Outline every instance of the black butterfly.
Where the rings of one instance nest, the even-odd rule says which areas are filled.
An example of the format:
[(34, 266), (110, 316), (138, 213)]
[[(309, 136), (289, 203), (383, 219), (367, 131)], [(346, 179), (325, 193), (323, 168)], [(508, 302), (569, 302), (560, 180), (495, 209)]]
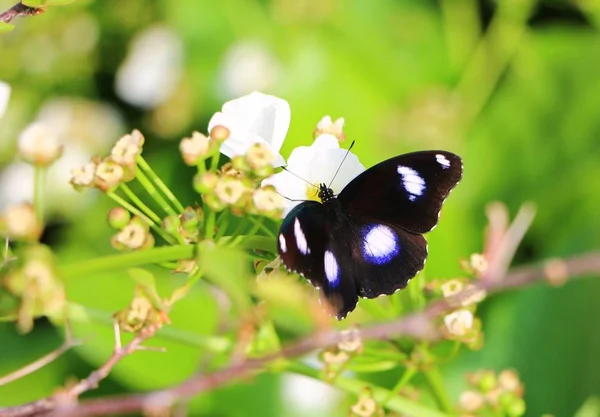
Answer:
[(436, 227), (443, 202), (462, 177), (462, 161), (457, 155), (444, 151), (422, 151), (397, 156), (375, 165), (352, 180), (337, 197), (326, 184), (320, 184), (318, 195), (322, 202), (306, 201), (293, 208), (283, 221), (278, 236), (278, 252), (287, 269), (305, 276), (315, 287), (320, 289), (340, 320), (355, 308), (359, 296), (369, 298), (392, 294), (403, 287), (423, 268), (427, 254), (427, 242), (423, 235)]

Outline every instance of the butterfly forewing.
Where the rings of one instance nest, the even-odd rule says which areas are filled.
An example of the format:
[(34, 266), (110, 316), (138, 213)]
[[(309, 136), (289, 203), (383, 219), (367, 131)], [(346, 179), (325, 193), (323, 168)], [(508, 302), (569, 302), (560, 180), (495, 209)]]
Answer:
[(424, 234), (434, 228), (438, 220), (443, 201), (462, 177), (462, 161), (457, 155), (444, 151), (422, 151), (398, 156), (382, 162), (362, 173), (348, 184), (338, 196), (344, 211), (356, 218), (372, 218), (381, 222), (397, 226), (414, 233)]
[(340, 319), (346, 316), (348, 312), (354, 309), (358, 300), (357, 289), (348, 266), (350, 259), (344, 259), (343, 255), (347, 250), (343, 250), (332, 242), (332, 224), (327, 224), (328, 212), (323, 204), (313, 201), (306, 201), (297, 206), (287, 215), (282, 224), (278, 238), (278, 251), (284, 264), (288, 270), (299, 273), (310, 281), (312, 285), (320, 289), (336, 315)]

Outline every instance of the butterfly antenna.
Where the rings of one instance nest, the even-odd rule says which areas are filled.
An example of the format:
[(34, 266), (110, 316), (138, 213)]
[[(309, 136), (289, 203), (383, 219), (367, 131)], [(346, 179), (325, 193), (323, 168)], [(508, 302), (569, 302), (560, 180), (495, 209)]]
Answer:
[(315, 185), (303, 178), (289, 170), (285, 167), (282, 167), (285, 171), (293, 175), (301, 180), (314, 187), (316, 187)]
[(345, 155), (343, 159), (339, 165), (331, 181), (328, 186), (328, 188), (331, 188), (331, 185), (335, 179), (341, 168), (344, 162), (351, 150), (355, 143), (355, 141), (353, 140)]

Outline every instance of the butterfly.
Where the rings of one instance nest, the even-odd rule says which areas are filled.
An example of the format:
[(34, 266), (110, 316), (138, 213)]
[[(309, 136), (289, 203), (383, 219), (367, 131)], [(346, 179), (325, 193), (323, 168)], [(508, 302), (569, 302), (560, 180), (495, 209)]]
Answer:
[(278, 252), (286, 269), (304, 276), (325, 298), (339, 320), (355, 309), (359, 297), (372, 298), (393, 293), (406, 287), (410, 279), (423, 269), (428, 251), (427, 242), (423, 234), (432, 230), (437, 224), (443, 202), (462, 177), (462, 162), (460, 157), (450, 152), (434, 150), (403, 154), (384, 161), (366, 170), (349, 182), (337, 196), (325, 183), (318, 184), (318, 196), (321, 201), (305, 201), (294, 207), (283, 220), (277, 238)]

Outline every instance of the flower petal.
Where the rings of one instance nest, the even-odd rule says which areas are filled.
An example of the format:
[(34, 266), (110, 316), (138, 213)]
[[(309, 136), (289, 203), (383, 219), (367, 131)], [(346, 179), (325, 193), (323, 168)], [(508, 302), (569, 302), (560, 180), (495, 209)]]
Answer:
[(316, 186), (323, 183), (332, 188), (335, 194), (339, 194), (348, 183), (365, 170), (364, 166), (360, 163), (357, 157), (346, 149), (340, 148), (338, 140), (334, 136), (327, 134), (321, 134), (310, 147), (303, 146), (295, 148), (292, 152), (288, 160), (287, 170), (274, 175), (264, 180), (262, 184), (274, 186), (279, 193), (287, 198), (285, 215), (296, 205), (312, 196), (307, 195), (307, 191), (311, 191), (310, 183)]
[(10, 85), (2, 81), (0, 81), (0, 118), (2, 117), (7, 108), (11, 92), (11, 88)]
[(279, 153), (289, 126), (291, 114), (289, 104), (283, 99), (257, 92), (254, 92), (246, 96), (225, 103), (221, 112), (215, 114), (209, 123), (209, 132), (214, 126), (222, 125), (230, 129), (230, 136), (221, 147), (221, 152), (231, 158), (244, 153), (249, 147), (258, 142), (267, 145), (276, 156), (273, 166), (281, 166), (286, 162)]

